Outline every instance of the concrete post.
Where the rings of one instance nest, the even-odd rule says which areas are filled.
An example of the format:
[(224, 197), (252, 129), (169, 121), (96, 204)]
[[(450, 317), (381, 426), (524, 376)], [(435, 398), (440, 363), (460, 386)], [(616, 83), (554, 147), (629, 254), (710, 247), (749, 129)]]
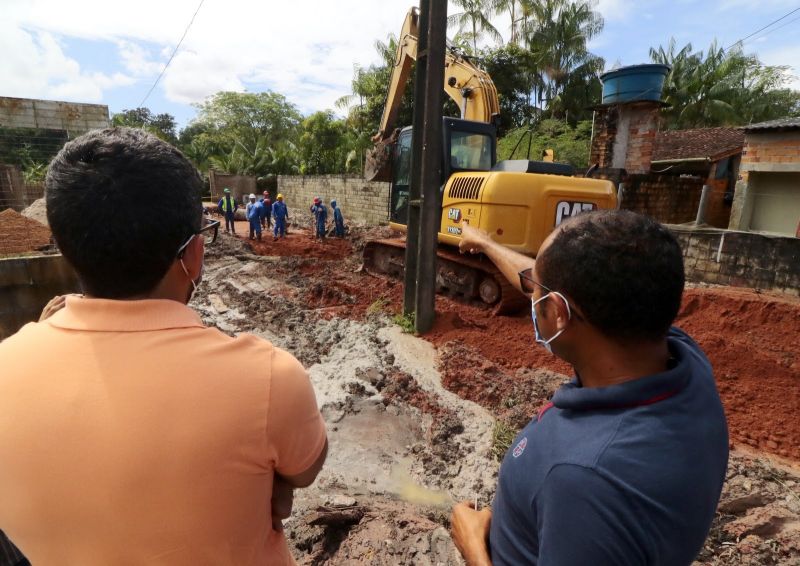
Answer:
[(711, 187), (710, 185), (703, 185), (699, 204), (696, 218), (695, 223), (697, 225), (706, 224), (706, 216), (709, 198), (710, 197)]

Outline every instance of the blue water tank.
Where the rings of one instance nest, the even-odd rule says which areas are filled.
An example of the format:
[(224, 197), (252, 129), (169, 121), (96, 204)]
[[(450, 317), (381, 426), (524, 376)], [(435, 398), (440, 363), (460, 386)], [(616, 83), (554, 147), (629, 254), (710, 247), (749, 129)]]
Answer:
[(600, 78), (603, 84), (602, 99), (602, 104), (612, 104), (639, 101), (661, 101), (662, 93), (665, 79), (671, 68), (664, 64), (644, 64), (622, 67), (602, 74)]

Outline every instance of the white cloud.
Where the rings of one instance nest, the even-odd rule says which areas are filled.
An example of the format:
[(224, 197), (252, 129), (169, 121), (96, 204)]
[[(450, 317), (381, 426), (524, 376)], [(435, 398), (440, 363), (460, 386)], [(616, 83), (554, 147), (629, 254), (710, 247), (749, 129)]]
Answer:
[(66, 55), (55, 35), (46, 31), (29, 31), (5, 19), (0, 22), (0, 53), (4, 53), (0, 60), (0, 74), (3, 78), (2, 95), (35, 98), (48, 98), (72, 101), (101, 102), (104, 89), (128, 85), (134, 82), (132, 78), (120, 72), (109, 75), (97, 72), (85, 72), (77, 61)]
[(800, 46), (796, 45), (759, 52), (759, 57), (761, 61), (769, 65), (790, 66), (786, 73), (788, 81), (787, 87), (800, 91)]
[(623, 20), (627, 20), (632, 14), (636, 13), (636, 2), (633, 0), (598, 0), (595, 10), (600, 12), (600, 13), (606, 21)]

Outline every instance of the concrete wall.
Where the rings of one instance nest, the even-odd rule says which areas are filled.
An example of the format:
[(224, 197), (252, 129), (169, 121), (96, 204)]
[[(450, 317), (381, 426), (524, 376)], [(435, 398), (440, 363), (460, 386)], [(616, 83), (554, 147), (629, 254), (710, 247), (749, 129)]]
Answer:
[(679, 177), (667, 175), (647, 174), (649, 175), (628, 175), (624, 182), (624, 194), (622, 202), (622, 208), (648, 215), (662, 223), (677, 224), (695, 221), (704, 180), (696, 177)]
[[(294, 221), (300, 221), (311, 205), (314, 197), (320, 196), (327, 205), (334, 198), (342, 210), (346, 223), (351, 224), (377, 225), (388, 223), (388, 210), (390, 190), (390, 184), (382, 182), (369, 182), (360, 177), (337, 175), (309, 176), (290, 176), (280, 175), (278, 179), (278, 191), (283, 194), (290, 211), (290, 218)], [(297, 211), (293, 217), (291, 210)]]
[(231, 189), (231, 193), (238, 203), (242, 204), (243, 198), (250, 194), (258, 194), (256, 179), (254, 176), (233, 175), (219, 172), (212, 169), (209, 172), (209, 180), (212, 202), (216, 203), (223, 197), (223, 191), (226, 187)]
[(9, 128), (30, 128), (60, 130), (68, 132), (70, 138), (74, 137), (93, 129), (104, 128), (108, 127), (110, 123), (108, 107), (104, 105), (65, 102), (57, 101), (5, 97), (0, 97), (0, 127)]
[[(795, 131), (779, 132), (746, 133), (738, 181), (736, 185), (729, 226), (732, 230), (747, 230), (754, 229), (790, 235), (800, 231), (800, 202), (792, 192), (782, 188), (788, 185), (786, 179), (791, 178), (788, 184), (794, 186), (796, 191), (800, 194), (800, 129)], [(796, 224), (793, 230), (783, 219), (787, 214), (794, 215)], [(750, 227), (754, 214), (760, 221), (757, 227)], [(769, 219), (773, 214), (778, 219), (774, 225), (770, 224)], [(765, 208), (758, 212), (753, 209), (760, 206)], [(771, 200), (764, 197), (771, 194)]]
[(61, 255), (50, 255), (8, 259), (0, 259), (0, 341), (14, 333), (26, 323), (37, 320), (43, 308), (53, 296), (73, 292), (80, 292), (79, 283), (73, 271)]
[(772, 236), (762, 234), (711, 229), (695, 229), (679, 226), (669, 226), (683, 249), (687, 280), (691, 281), (778, 291), (800, 298), (800, 238)]

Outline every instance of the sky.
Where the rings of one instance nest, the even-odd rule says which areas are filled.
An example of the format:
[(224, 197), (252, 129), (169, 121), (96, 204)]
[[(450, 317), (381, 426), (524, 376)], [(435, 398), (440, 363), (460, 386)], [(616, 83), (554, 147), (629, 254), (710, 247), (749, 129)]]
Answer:
[[(155, 113), (169, 112), (184, 127), (197, 114), (194, 105), (220, 90), (257, 92), (270, 90), (283, 94), (305, 114), (334, 108), (334, 101), (349, 93), (355, 65), (366, 66), (379, 61), (373, 42), (399, 32), (404, 17), (413, 0), (204, 0), (179, 50), (154, 89), (147, 96), (198, 8), (199, 0), (0, 0), (0, 95), (107, 104), (112, 114), (144, 104)], [(649, 47), (667, 44), (673, 36), (680, 47), (687, 43), (704, 51), (715, 37), (724, 48), (800, 6), (798, 0), (596, 0), (596, 9), (604, 17), (605, 28), (590, 44), (590, 50), (606, 60), (606, 68), (649, 62)], [(766, 64), (791, 66), (792, 88), (800, 88), (800, 10), (744, 42), (745, 53), (756, 53)], [(510, 17), (502, 14), (493, 21), (504, 36), (509, 36)], [(449, 14), (460, 11), (451, 1)]]

